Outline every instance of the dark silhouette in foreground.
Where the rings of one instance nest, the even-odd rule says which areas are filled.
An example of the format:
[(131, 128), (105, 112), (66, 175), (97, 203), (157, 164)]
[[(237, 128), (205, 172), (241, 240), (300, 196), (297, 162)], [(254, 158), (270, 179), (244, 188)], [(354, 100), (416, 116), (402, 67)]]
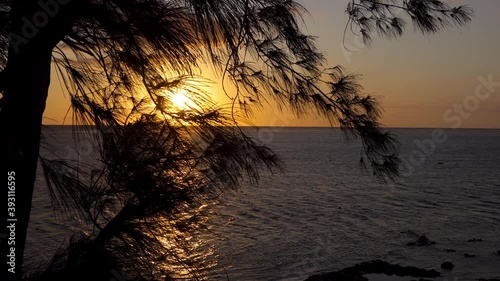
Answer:
[(392, 264), (379, 260), (375, 260), (370, 262), (364, 262), (338, 271), (309, 277), (304, 281), (366, 281), (369, 279), (362, 275), (373, 274), (383, 274), (391, 276), (394, 275), (402, 277), (408, 277), (429, 278), (438, 277), (442, 274), (435, 270), (428, 270), (410, 266), (403, 266), (396, 264)]
[[(92, 231), (88, 237), (77, 237), (52, 260), (45, 272), (33, 273), (40, 278), (71, 280), (110, 280), (113, 270), (126, 269), (135, 280), (153, 280), (164, 279), (187, 268), (189, 278), (205, 278), (190, 269), (200, 267), (199, 260), (183, 246), (193, 242), (180, 234), (200, 232), (197, 213), (204, 204), (212, 202), (222, 191), (240, 186), (244, 179), (256, 185), (261, 170), (281, 171), (282, 164), (275, 154), (239, 127), (243, 119), (251, 115), (253, 108), (265, 105), (267, 100), (274, 100), (280, 109), (288, 108), (300, 117), (312, 112), (339, 126), (352, 138), (358, 138), (362, 144), (361, 162), (381, 181), (393, 180), (399, 176), (398, 141), (379, 124), (381, 109), (376, 99), (363, 93), (358, 76), (346, 73), (341, 67), (326, 67), (323, 55), (316, 48), (313, 38), (301, 32), (300, 21), (306, 10), (298, 2), (288, 0), (218, 1), (109, 0), (50, 1), (50, 9), (44, 1), (2, 1), (0, 5), (0, 88), (1, 174), (15, 170), (17, 182), (16, 273), (7, 280), (19, 280), (22, 274), (23, 256), (37, 166), (40, 162), (57, 213), (69, 217), (76, 216), (87, 223)], [(466, 7), (453, 8), (441, 1), (365, 1), (351, 1), (347, 10), (350, 28), (358, 28), (367, 44), (374, 33), (380, 33), (390, 38), (402, 35), (405, 28), (405, 18), (394, 15), (395, 10), (404, 12), (423, 33), (434, 33), (452, 25), (460, 26), (470, 21), (472, 12)], [(100, 163), (82, 163), (73, 159), (41, 156), (39, 152), (42, 129), (42, 120), (51, 79), (51, 69), (55, 69), (70, 99), (74, 124), (87, 126), (75, 128), (75, 141), (83, 132), (95, 140)], [(208, 82), (199, 77), (200, 65), (209, 63), (226, 84), (234, 85), (234, 90), (223, 89), (232, 104), (221, 108), (214, 104), (205, 90)], [(172, 101), (174, 94), (182, 92), (193, 102), (189, 109), (177, 108)], [(7, 257), (7, 243), (1, 243), (1, 258)], [(166, 266), (178, 262), (180, 267)]]

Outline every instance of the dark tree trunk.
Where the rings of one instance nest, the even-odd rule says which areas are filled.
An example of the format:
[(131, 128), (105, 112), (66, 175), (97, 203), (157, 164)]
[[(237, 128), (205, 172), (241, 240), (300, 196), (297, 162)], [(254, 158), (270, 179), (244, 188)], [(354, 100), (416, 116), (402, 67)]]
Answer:
[(0, 130), (2, 134), (1, 146), (2, 180), (5, 184), (9, 172), (15, 172), (15, 211), (14, 215), (7, 214), (9, 218), (15, 218), (15, 245), (8, 245), (10, 253), (10, 246), (15, 246), (15, 273), (17, 279), (21, 273), (21, 267), (23, 263), (23, 256), (27, 229), (30, 216), (31, 205), (39, 151), (42, 118), (50, 82), (50, 74), (51, 52), (46, 52), (35, 57), (25, 56), (10, 60), (7, 69), (8, 85), (4, 90), (4, 98), (0, 115)]
[(47, 53), (34, 58), (24, 59), (19, 57), (8, 70), (9, 85), (4, 91), (4, 99), (0, 116), (0, 129), (3, 134), (1, 143), (2, 157), (2, 171), (3, 181), (7, 181), (7, 175), (10, 171), (15, 173), (15, 215), (8, 214), (8, 216), (17, 219), (15, 223), (16, 275), (21, 273), (21, 267), (23, 263), (23, 255), (27, 229), (30, 215), (31, 205), (39, 151), (42, 117), (48, 92), (50, 80), (50, 70), (51, 54)]
[[(22, 273), (23, 258), (35, 179), (36, 175), (43, 115), (49, 88), (52, 50), (68, 30), (71, 23), (67, 8), (61, 6), (57, 14), (49, 16), (47, 23), (36, 25), (36, 29), (31, 29), (32, 33), (26, 34), (26, 28), (27, 22), (36, 22), (35, 14), (46, 13), (40, 5), (40, 1), (32, 0), (12, 1), (11, 10), (10, 42), (7, 66), (2, 71), (0, 77), (0, 89), (3, 95), (0, 105), (0, 160), (2, 191), (1, 199), (8, 194), (8, 173), (15, 174), (15, 184), (15, 212), (8, 213), (6, 203), (1, 203), (3, 216), (1, 225), (15, 223), (15, 242), (1, 243), (2, 275), (7, 272), (7, 277), (0, 280), (19, 280)], [(15, 247), (15, 274), (6, 271), (10, 267), (5, 260), (11, 252), (11, 247)], [(7, 235), (11, 236), (11, 229), (1, 228), (0, 233), (7, 231)], [(7, 199), (1, 201), (7, 202)]]

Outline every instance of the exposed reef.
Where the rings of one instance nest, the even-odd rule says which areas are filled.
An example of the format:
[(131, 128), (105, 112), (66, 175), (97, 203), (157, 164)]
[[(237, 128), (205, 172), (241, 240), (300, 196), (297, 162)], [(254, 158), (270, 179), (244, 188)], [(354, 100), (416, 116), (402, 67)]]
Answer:
[(375, 261), (365, 262), (333, 272), (311, 276), (304, 281), (368, 281), (368, 279), (362, 275), (371, 274), (379, 274), (394, 275), (404, 277), (429, 278), (439, 277), (441, 273), (435, 270), (430, 270), (409, 266), (402, 266), (398, 264), (393, 264), (380, 260), (373, 260)]

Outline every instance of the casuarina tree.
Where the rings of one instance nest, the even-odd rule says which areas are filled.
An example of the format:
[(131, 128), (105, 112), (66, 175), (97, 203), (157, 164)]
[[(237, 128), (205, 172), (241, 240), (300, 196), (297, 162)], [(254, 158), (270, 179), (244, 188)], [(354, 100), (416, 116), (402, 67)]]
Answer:
[[(375, 98), (364, 93), (356, 75), (347, 73), (339, 66), (328, 67), (322, 53), (316, 48), (313, 37), (302, 32), (301, 17), (308, 11), (294, 0), (28, 0), (8, 1), (0, 0), (0, 132), (1, 165), (3, 192), (15, 190), (12, 212), (6, 214), (15, 226), (15, 246), (2, 241), (1, 257), (16, 261), (9, 268), (8, 280), (21, 278), (25, 243), (37, 166), (41, 164), (55, 206), (65, 214), (74, 213), (93, 226), (93, 234), (79, 241), (52, 263), (54, 271), (80, 273), (69, 278), (110, 280), (109, 276), (92, 274), (87, 268), (134, 268), (140, 261), (146, 270), (136, 271), (135, 278), (152, 279), (169, 276), (168, 270), (150, 261), (163, 255), (179, 256), (174, 249), (159, 246), (166, 229), (182, 229), (195, 224), (179, 215), (226, 189), (237, 187), (245, 178), (256, 184), (261, 169), (280, 170), (282, 166), (277, 155), (238, 126), (241, 119), (252, 114), (252, 108), (266, 106), (271, 99), (280, 109), (290, 109), (299, 117), (312, 112), (329, 120), (332, 126), (340, 126), (348, 136), (360, 139), (363, 149), (362, 163), (381, 181), (391, 180), (398, 176), (397, 142), (379, 123), (381, 109)], [(391, 38), (403, 35), (407, 20), (424, 33), (434, 33), (453, 25), (460, 26), (470, 21), (472, 12), (468, 7), (451, 7), (440, 0), (349, 0), (347, 30), (360, 35), (369, 44), (375, 32)], [(74, 125), (86, 125), (86, 133), (95, 140), (100, 158), (99, 164), (86, 167), (66, 159), (40, 157), (42, 119), (53, 69), (70, 97)], [(225, 93), (231, 100), (230, 107), (219, 107), (211, 98), (208, 81), (199, 75), (201, 65), (209, 65), (221, 78)], [(184, 106), (176, 105), (173, 97), (181, 91), (186, 98)], [(38, 278), (53, 280), (59, 277), (46, 275)]]

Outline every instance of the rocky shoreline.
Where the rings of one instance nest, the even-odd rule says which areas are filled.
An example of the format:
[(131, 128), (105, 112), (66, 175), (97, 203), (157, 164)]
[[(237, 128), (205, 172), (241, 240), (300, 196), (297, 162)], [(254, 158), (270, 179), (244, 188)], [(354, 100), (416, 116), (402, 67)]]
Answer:
[(440, 277), (441, 273), (435, 270), (430, 270), (409, 266), (402, 266), (398, 264), (393, 264), (380, 260), (373, 260), (375, 261), (365, 262), (334, 272), (311, 276), (304, 281), (366, 281), (370, 280), (362, 275), (369, 274), (385, 274), (390, 276), (394, 275), (402, 277), (431, 278)]
[[(380, 260), (372, 260), (374, 261), (364, 262), (336, 271), (322, 274), (312, 275), (304, 281), (370, 281), (365, 275), (374, 274), (378, 274), (390, 276), (405, 277), (413, 277), (420, 281), (432, 281), (426, 278), (435, 278), (441, 276), (441, 272), (431, 269), (425, 269), (412, 266), (402, 266), (398, 264), (393, 264)], [(420, 235), (416, 241), (408, 242), (406, 246), (415, 247), (420, 247), (429, 246), (437, 244), (436, 242), (432, 241), (425, 235)], [(441, 264), (441, 269), (448, 271), (452, 270), (455, 266), (452, 262), (446, 261)], [(470, 243), (482, 242), (483, 239), (474, 238), (466, 241)], [(490, 279), (478, 278), (477, 281), (500, 281), (500, 279)], [(476, 256), (475, 254), (464, 253), (464, 258), (472, 258)], [(447, 252), (457, 252), (453, 249), (443, 249)], [(500, 256), (500, 249), (493, 254)]]
[[(433, 269), (429, 270), (412, 266), (402, 266), (398, 264), (393, 264), (380, 260), (372, 260), (374, 261), (360, 263), (350, 267), (348, 267), (338, 271), (310, 276), (304, 281), (369, 281), (369, 279), (363, 275), (372, 274), (384, 274), (388, 276), (409, 277), (418, 278), (417, 281), (432, 281), (425, 278), (433, 278), (440, 277), (441, 273)], [(500, 281), (500, 279), (489, 279), (479, 278), (478, 281)]]

